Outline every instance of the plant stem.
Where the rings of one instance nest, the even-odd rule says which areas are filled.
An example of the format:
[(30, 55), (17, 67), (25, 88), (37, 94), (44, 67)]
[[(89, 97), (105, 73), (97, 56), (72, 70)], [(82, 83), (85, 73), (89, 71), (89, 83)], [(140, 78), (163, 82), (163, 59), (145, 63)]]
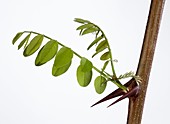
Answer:
[(142, 116), (144, 105), (145, 98), (150, 74), (153, 58), (156, 45), (157, 38), (161, 20), (162, 15), (164, 6), (165, 0), (152, 0), (151, 2), (148, 20), (147, 24), (142, 48), (140, 58), (136, 75), (138, 75), (142, 78), (142, 82), (140, 85), (140, 91), (138, 97), (133, 97), (129, 98), (129, 108), (128, 113), (127, 124), (141, 124)]
[[(108, 79), (112, 78), (108, 75), (107, 75), (101, 71), (96, 67), (93, 65), (93, 69)], [(32, 31), (24, 31), (24, 33), (31, 33), (35, 34), (40, 35), (40, 33)], [(76, 52), (72, 50), (75, 55), (79, 58), (81, 59), (83, 57), (80, 55)], [(61, 46), (66, 47), (65, 45), (61, 43), (56, 40), (55, 41)], [(45, 35), (42, 35), (46, 38), (51, 40), (55, 40), (53, 39)]]

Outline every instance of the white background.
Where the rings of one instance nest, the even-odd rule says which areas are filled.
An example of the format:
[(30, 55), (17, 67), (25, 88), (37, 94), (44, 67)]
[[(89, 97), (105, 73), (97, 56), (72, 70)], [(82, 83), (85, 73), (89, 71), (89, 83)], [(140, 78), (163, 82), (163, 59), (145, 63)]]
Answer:
[[(110, 104), (114, 101), (114, 99), (90, 109), (92, 104), (111, 92), (117, 88), (111, 83), (108, 84), (105, 92), (101, 95), (95, 93), (93, 81), (91, 83), (88, 87), (84, 88), (80, 87), (76, 80), (76, 70), (80, 60), (76, 57), (74, 57), (71, 68), (63, 75), (59, 77), (53, 77), (51, 71), (53, 60), (43, 66), (39, 67), (34, 66), (34, 62), (36, 55), (26, 58), (22, 56), (23, 50), (17, 51), (17, 43), (13, 46), (11, 42), (16, 33), (20, 31), (29, 30), (36, 31), (47, 35), (70, 47), (77, 52), (93, 61), (98, 68), (101, 68), (102, 64), (99, 60), (99, 56), (94, 59), (90, 58), (94, 51), (95, 50), (86, 51), (87, 47), (94, 38), (94, 35), (79, 37), (77, 31), (75, 30), (79, 25), (72, 21), (77, 17), (87, 19), (99, 25), (104, 31), (110, 42), (114, 58), (120, 62), (114, 64), (118, 75), (130, 71), (136, 71), (138, 61), (147, 19), (150, 3), (148, 0), (143, 1), (143, 0), (95, 0), (50, 0), (0, 0), (0, 76), (0, 124), (66, 124), (70, 123), (75, 124), (125, 124), (128, 106), (128, 99), (124, 100), (109, 108), (105, 107)], [(148, 89), (143, 116), (142, 124), (166, 124), (170, 123), (169, 117), (170, 105), (169, 89), (170, 85), (169, 76), (170, 65), (169, 67), (170, 60), (169, 56), (170, 50), (170, 2), (167, 0), (165, 7), (159, 34), (158, 41), (154, 58)], [(99, 75), (97, 72), (93, 71), (95, 77)]]

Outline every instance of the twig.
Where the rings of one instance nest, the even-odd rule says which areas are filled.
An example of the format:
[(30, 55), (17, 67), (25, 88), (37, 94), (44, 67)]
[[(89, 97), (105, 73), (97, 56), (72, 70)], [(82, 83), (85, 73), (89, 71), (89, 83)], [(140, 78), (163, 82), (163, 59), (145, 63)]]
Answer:
[(143, 43), (142, 49), (139, 62), (137, 71), (136, 75), (138, 75), (142, 78), (142, 82), (140, 85), (140, 92), (138, 97), (131, 97), (129, 100), (129, 108), (128, 113), (127, 124), (141, 124), (143, 110), (146, 93), (149, 79), (150, 72), (151, 70), (154, 53), (156, 45), (157, 38), (160, 24), (164, 6), (165, 0), (152, 0), (151, 2), (148, 20), (147, 24), (144, 38)]

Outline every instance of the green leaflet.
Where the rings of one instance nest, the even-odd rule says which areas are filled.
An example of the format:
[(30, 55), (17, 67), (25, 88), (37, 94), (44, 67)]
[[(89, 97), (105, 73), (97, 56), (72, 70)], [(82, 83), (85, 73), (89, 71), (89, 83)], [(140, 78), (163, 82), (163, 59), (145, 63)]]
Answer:
[(77, 80), (80, 86), (84, 87), (88, 86), (89, 82), (90, 83), (92, 76), (92, 68), (93, 66), (91, 62), (87, 59), (83, 57), (81, 59), (80, 65), (77, 69)]
[(57, 68), (54, 66), (53, 65), (52, 71), (52, 75), (55, 76), (59, 76), (63, 74), (68, 70), (70, 66), (72, 61), (69, 62), (69, 63), (59, 68)]
[(96, 51), (100, 51), (104, 49), (105, 47), (106, 49), (108, 45), (107, 40), (102, 40), (104, 41), (100, 42), (101, 43), (97, 46)]
[(83, 57), (81, 59), (80, 66), (81, 64), (81, 68), (83, 72), (87, 72), (91, 71), (93, 66), (91, 62), (87, 59)]
[(58, 76), (66, 72), (68, 69), (70, 67), (73, 56), (73, 52), (70, 48), (64, 47), (62, 47), (58, 52), (56, 55), (52, 70), (52, 75), (54, 76)]
[(89, 28), (95, 25), (91, 24), (85, 24), (80, 26), (75, 30), (82, 30), (86, 28)]
[(89, 34), (87, 33), (92, 33), (98, 31), (98, 28), (94, 27), (91, 27), (86, 29), (80, 34), (82, 35)]
[(77, 71), (77, 80), (80, 86), (84, 87), (88, 86), (91, 81), (92, 77), (92, 70), (90, 71), (85, 71), (87, 72), (82, 71), (82, 66), (80, 66), (82, 65), (78, 66)]
[(29, 39), (31, 34), (29, 33), (21, 42), (18, 46), (18, 50), (23, 46), (26, 41), (27, 43)]
[(23, 32), (18, 32), (14, 38), (13, 37), (12, 44), (13, 44), (22, 36)]
[(96, 53), (92, 55), (92, 58), (96, 55), (101, 52), (108, 47), (107, 41), (105, 40), (103, 41), (98, 45), (96, 49)]
[(97, 93), (99, 94), (103, 93), (107, 85), (107, 81), (103, 76), (99, 76), (95, 79), (94, 84), (94, 86)]
[(97, 44), (103, 37), (104, 36), (100, 36), (94, 40), (89, 46), (87, 49), (88, 50), (95, 44)]
[(74, 21), (80, 23), (90, 23), (90, 21), (78, 18), (75, 18)]
[(109, 62), (110, 61), (106, 61), (103, 66), (102, 71), (103, 72), (107, 66)]
[(58, 48), (58, 44), (55, 40), (51, 40), (45, 44), (41, 49), (38, 54), (36, 58), (35, 63), (36, 66), (40, 66), (51, 60), (55, 55), (57, 52)]
[(110, 57), (110, 52), (108, 51), (109, 52), (105, 52), (100, 58), (100, 60), (108, 60)]
[(39, 48), (43, 40), (43, 35), (38, 35), (36, 36), (31, 40), (29, 45), (25, 48), (23, 55), (26, 57), (31, 55), (36, 52)]

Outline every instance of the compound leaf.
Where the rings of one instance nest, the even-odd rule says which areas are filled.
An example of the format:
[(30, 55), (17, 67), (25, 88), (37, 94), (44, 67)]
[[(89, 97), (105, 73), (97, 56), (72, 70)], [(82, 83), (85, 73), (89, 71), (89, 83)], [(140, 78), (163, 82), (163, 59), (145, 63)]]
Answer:
[(52, 75), (54, 76), (58, 76), (66, 72), (68, 69), (70, 67), (73, 56), (73, 52), (70, 48), (64, 47), (62, 47), (58, 52), (56, 55), (52, 70)]
[(80, 86), (84, 87), (88, 86), (91, 81), (92, 77), (92, 70), (90, 71), (85, 71), (87, 72), (82, 71), (82, 67), (80, 64), (77, 69), (77, 80)]
[(14, 38), (13, 37), (12, 44), (13, 44), (21, 37), (24, 32), (18, 32)]
[(43, 35), (40, 35), (40, 34), (36, 36), (30, 41), (30, 43), (25, 49), (23, 55), (26, 57), (31, 55), (36, 52), (39, 48), (43, 40)]
[(103, 76), (99, 76), (95, 79), (94, 84), (94, 86), (97, 93), (99, 94), (103, 93), (107, 85), (107, 81)]
[(40, 66), (51, 60), (55, 55), (57, 52), (58, 48), (58, 44), (55, 40), (51, 40), (45, 44), (41, 49), (38, 54), (36, 58), (35, 63), (36, 66)]

